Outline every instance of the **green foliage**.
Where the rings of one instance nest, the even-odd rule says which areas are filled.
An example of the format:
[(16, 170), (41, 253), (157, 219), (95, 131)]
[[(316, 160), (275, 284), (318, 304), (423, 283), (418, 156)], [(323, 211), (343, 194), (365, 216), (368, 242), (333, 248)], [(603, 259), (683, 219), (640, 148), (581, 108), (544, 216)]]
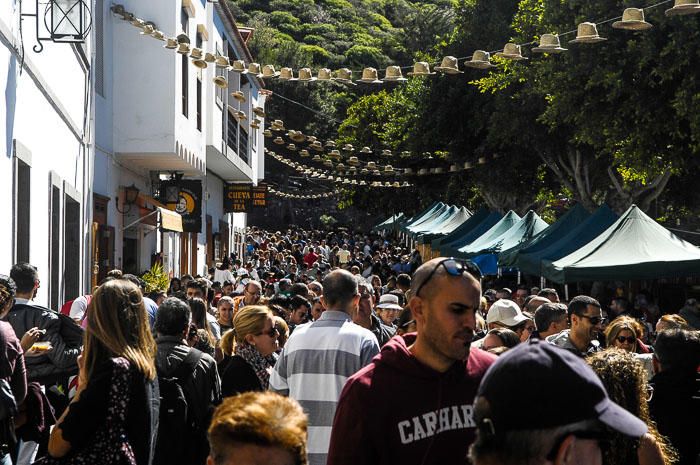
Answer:
[(326, 227), (329, 227), (334, 225), (338, 222), (337, 221), (333, 216), (327, 215), (324, 214), (319, 217), (319, 221)]
[(145, 289), (146, 293), (158, 291), (167, 291), (169, 284), (169, 278), (163, 267), (160, 263), (155, 263), (150, 270), (143, 274), (142, 278), (145, 283)]

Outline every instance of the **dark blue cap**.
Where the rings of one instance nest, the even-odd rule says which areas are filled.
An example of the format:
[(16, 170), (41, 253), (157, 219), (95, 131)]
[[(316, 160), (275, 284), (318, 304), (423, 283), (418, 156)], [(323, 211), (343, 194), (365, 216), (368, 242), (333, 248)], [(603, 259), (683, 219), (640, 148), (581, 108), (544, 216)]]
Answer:
[[(485, 418), (478, 418), (480, 424), (488, 424), (492, 434), (498, 434), (506, 431), (548, 429), (591, 420), (596, 420), (618, 432), (637, 438), (648, 432), (646, 424), (628, 411), (610, 400), (602, 383), (590, 366), (582, 359), (571, 352), (543, 341), (531, 339), (506, 352), (489, 368), (480, 385), (478, 395), (489, 403)], [(533, 407), (534, 415), (522, 415), (523, 401)]]

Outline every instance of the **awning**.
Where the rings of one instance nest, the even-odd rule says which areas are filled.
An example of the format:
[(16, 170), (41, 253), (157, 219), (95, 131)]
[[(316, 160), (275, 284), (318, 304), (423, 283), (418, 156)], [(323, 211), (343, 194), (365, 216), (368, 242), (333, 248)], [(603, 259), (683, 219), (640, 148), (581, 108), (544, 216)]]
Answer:
[(156, 207), (160, 214), (160, 220), (162, 229), (165, 230), (177, 232), (183, 232), (182, 216), (176, 212), (160, 207)]

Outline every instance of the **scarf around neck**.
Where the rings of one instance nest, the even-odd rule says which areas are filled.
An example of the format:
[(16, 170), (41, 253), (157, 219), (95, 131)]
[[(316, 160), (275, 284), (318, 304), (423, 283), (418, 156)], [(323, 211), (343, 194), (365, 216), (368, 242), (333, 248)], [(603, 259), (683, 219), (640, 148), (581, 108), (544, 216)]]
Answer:
[(245, 342), (236, 345), (234, 350), (235, 354), (243, 358), (254, 370), (263, 390), (268, 390), (269, 385), (270, 369), (274, 366), (275, 360), (273, 356), (263, 357), (257, 349), (257, 348)]

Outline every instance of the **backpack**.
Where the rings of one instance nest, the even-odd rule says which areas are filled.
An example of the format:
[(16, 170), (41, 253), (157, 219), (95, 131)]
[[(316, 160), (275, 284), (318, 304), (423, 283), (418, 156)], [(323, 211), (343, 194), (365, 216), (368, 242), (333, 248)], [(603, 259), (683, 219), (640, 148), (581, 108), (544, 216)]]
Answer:
[(200, 458), (198, 441), (204, 430), (197, 422), (192, 400), (188, 398), (183, 387), (185, 383), (193, 374), (204, 353), (191, 347), (189, 352), (174, 372), (169, 376), (158, 375), (160, 395), (160, 402), (159, 425), (153, 465), (172, 465), (179, 464), (188, 465), (196, 463)]

